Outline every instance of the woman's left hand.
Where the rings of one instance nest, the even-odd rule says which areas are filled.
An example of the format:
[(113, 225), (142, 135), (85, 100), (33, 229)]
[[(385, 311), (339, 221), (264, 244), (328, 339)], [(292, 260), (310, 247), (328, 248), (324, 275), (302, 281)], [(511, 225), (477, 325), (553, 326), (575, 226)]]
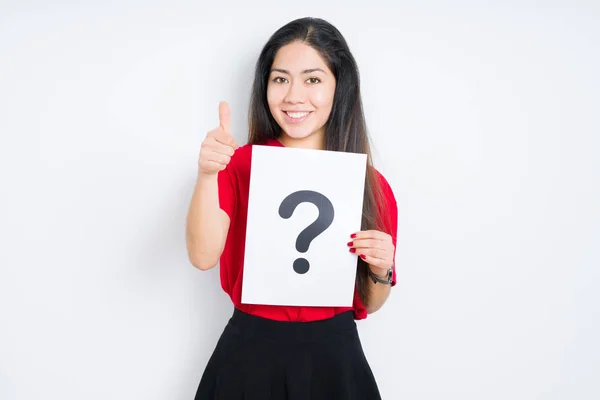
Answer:
[(378, 276), (385, 276), (388, 270), (394, 264), (394, 252), (395, 248), (393, 244), (392, 238), (389, 234), (375, 230), (370, 230), (366, 231), (361, 231), (351, 235), (352, 241), (348, 243), (351, 252), (356, 254), (365, 260), (371, 267), (372, 272)]

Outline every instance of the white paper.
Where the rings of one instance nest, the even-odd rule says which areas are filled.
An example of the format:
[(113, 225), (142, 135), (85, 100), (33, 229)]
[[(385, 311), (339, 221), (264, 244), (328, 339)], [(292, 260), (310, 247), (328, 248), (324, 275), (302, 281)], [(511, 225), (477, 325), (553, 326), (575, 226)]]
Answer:
[[(242, 294), (242, 303), (254, 304), (309, 306), (351, 306), (354, 294), (357, 256), (349, 252), (347, 244), (351, 240), (350, 235), (360, 230), (362, 213), (364, 185), (366, 169), (366, 155), (351, 153), (255, 145), (253, 149), (251, 171)], [(296, 249), (296, 241), (300, 233), (315, 221), (319, 215), (318, 207), (311, 203), (300, 202), (289, 219), (283, 218), (279, 213), (280, 205), (287, 196), (300, 190), (315, 192), (326, 197), (333, 207), (334, 217), (327, 229), (313, 239), (305, 254)], [(305, 258), (309, 264), (308, 272), (299, 273), (294, 270), (294, 261), (299, 258)]]

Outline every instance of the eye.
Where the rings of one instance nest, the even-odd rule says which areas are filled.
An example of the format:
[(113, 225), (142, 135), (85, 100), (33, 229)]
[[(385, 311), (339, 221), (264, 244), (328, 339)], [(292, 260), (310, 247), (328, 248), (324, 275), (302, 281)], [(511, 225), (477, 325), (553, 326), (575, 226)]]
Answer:
[(273, 80), (274, 83), (285, 83), (283, 82), (281, 81), (288, 81), (285, 78), (281, 77), (275, 77)]
[(312, 84), (320, 83), (321, 82), (319, 78), (313, 77), (312, 77), (307, 80), (308, 81)]

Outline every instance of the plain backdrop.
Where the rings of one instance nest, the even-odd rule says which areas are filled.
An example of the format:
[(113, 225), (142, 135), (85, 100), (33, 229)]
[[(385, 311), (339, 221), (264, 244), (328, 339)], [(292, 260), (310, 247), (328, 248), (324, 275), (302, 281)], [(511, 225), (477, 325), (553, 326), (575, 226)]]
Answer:
[(233, 136), (245, 144), (247, 109), (254, 64), (262, 46), (276, 29), (297, 17), (318, 16), (333, 22), (345, 36), (360, 67), (364, 107), (378, 166), (391, 183), (399, 204), (398, 283), (384, 308), (358, 324), (365, 350), (385, 400), (522, 400), (598, 400), (600, 363), (600, 155), (600, 5), (593, 1), (409, 1), (392, 3), (357, 1), (248, 2), (154, 1), (0, 1), (0, 400), (192, 400), (206, 362), (233, 308), (218, 282), (218, 268), (204, 273), (191, 267), (185, 249), (185, 219), (196, 177), (199, 146), (206, 133), (218, 125), (218, 101), (230, 101)]

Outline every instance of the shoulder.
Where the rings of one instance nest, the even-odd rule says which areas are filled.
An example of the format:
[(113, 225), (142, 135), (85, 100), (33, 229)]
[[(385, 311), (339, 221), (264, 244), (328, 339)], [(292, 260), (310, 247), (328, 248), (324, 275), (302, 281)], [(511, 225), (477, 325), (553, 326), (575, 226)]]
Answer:
[(251, 156), (252, 144), (245, 144), (240, 146), (235, 150), (233, 155), (231, 156), (231, 160), (227, 167), (230, 168), (242, 168), (245, 166), (250, 164)]
[(262, 142), (254, 144), (248, 143), (242, 145), (236, 149), (234, 154), (231, 158), (230, 166), (232, 163), (234, 168), (249, 168), (251, 163), (252, 155), (252, 150), (254, 146), (282, 146), (276, 139), (269, 139)]
[(373, 167), (380, 186), (380, 190), (376, 197), (378, 197), (377, 204), (378, 214), (378, 222), (383, 230), (392, 236), (394, 245), (396, 240), (398, 219), (398, 205), (392, 188), (390, 184), (383, 174)]
[(248, 143), (238, 147), (235, 151), (233, 157), (232, 155), (232, 159), (235, 158), (240, 158), (248, 156), (252, 155), (251, 154), (252, 147), (253, 145)]
[(377, 178), (379, 184), (381, 188), (381, 191), (385, 199), (390, 203), (395, 204), (396, 200), (393, 190), (390, 184), (383, 174), (378, 170), (374, 167), (372, 167)]

